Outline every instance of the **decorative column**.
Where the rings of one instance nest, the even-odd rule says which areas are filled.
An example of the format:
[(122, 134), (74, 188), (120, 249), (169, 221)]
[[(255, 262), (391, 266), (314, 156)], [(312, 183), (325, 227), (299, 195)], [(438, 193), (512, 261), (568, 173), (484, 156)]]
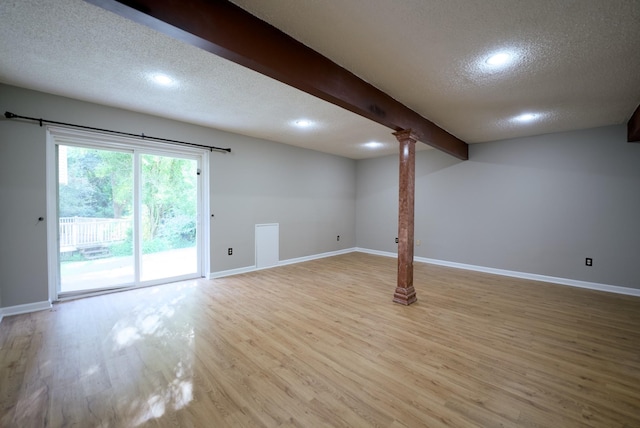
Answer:
[(398, 264), (397, 287), (394, 294), (393, 302), (408, 305), (414, 303), (417, 299), (415, 290), (413, 286), (414, 229), (414, 204), (415, 182), (415, 145), (417, 138), (410, 128), (394, 133), (400, 144), (399, 191), (398, 243)]

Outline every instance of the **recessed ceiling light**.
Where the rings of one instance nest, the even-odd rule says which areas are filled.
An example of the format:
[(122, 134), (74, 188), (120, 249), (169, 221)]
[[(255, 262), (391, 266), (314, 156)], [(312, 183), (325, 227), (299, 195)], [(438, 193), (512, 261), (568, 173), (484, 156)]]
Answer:
[(293, 122), (293, 125), (300, 128), (308, 128), (312, 126), (313, 124), (314, 123), (310, 120), (306, 119), (298, 119)]
[(495, 66), (501, 66), (506, 64), (510, 62), (512, 58), (512, 55), (506, 52), (500, 52), (491, 56), (485, 61), (488, 65)]
[(525, 123), (533, 121), (539, 117), (539, 115), (534, 113), (525, 113), (515, 117), (514, 118), (515, 121)]
[(373, 141), (371, 141), (364, 144), (364, 147), (371, 149), (375, 149), (380, 148), (384, 146), (384, 144), (379, 142)]
[(149, 75), (150, 80), (155, 83), (164, 86), (171, 86), (175, 84), (176, 82), (174, 79), (167, 75), (163, 73), (153, 73)]

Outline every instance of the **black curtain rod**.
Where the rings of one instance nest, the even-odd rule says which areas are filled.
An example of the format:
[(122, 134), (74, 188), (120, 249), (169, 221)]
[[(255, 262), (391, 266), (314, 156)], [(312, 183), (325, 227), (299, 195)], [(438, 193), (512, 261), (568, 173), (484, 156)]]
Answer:
[(98, 128), (79, 125), (42, 119), (43, 118), (35, 118), (17, 115), (10, 112), (5, 112), (4, 115), (7, 119), (12, 119), (17, 118), (39, 122), (40, 126), (43, 126), (43, 123), (53, 124), (96, 131), (106, 133), (128, 136), (140, 138), (146, 140), (150, 140), (191, 146), (196, 147), (209, 149), (211, 151), (217, 150), (215, 151), (231, 152), (231, 148), (222, 148), (213, 146), (209, 146), (181, 141), (148, 136), (144, 134), (136, 134)]

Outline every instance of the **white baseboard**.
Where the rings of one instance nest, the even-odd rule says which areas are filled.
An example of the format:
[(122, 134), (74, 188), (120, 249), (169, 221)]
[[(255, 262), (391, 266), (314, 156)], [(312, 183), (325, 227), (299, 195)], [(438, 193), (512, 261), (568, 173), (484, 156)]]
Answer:
[[(414, 257), (414, 261), (431, 264), (455, 268), (499, 275), (544, 282), (575, 287), (640, 297), (640, 289), (583, 281), (557, 277), (493, 268), (434, 259), (418, 257)], [(356, 248), (355, 251), (371, 254), (394, 258), (398, 257), (396, 253), (360, 248)]]
[(271, 268), (293, 264), (339, 255), (350, 253), (356, 251), (356, 247), (347, 249), (340, 250), (313, 255), (290, 259), (279, 261), (278, 264), (268, 267), (258, 268), (254, 265), (241, 268), (215, 272), (212, 272), (207, 275), (207, 279), (212, 279), (241, 274)]
[(37, 302), (26, 304), (7, 307), (0, 309), (0, 322), (4, 316), (9, 316), (27, 313), (51, 309), (52, 305), (50, 301), (43, 301), (41, 302)]
[(279, 261), (278, 266), (281, 266), (293, 264), (324, 258), (355, 252), (357, 250), (354, 248), (348, 248), (350, 249), (345, 249), (308, 256)]
[(356, 247), (355, 251), (369, 254), (382, 256), (386, 257), (397, 258), (397, 254), (395, 253), (383, 251)]
[(256, 271), (256, 266), (254, 265), (252, 266), (248, 266), (246, 267), (227, 270), (224, 271), (212, 272), (207, 275), (207, 279), (213, 279), (246, 273)]

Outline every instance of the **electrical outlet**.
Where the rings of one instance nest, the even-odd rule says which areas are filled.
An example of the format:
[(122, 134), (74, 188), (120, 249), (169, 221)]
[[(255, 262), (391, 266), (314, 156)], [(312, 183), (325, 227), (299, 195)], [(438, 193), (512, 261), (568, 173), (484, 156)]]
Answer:
[(233, 254), (233, 250), (232, 248), (228, 248), (228, 255), (232, 255)]
[(399, 243), (399, 240), (396, 236), (395, 241), (396, 244)]
[(421, 240), (416, 240), (416, 246), (421, 246)]
[(340, 235), (337, 235), (337, 241), (340, 241)]
[(593, 265), (593, 261), (592, 258), (586, 258), (585, 261), (585, 265), (587, 266), (591, 266)]

